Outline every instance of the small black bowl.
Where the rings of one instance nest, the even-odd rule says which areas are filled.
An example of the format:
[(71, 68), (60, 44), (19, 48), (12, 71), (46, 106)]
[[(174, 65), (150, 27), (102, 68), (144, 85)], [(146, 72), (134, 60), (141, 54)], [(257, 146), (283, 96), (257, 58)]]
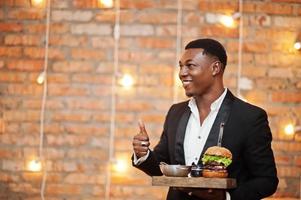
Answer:
[(193, 177), (201, 177), (202, 175), (202, 167), (198, 165), (194, 165), (191, 167), (190, 176)]

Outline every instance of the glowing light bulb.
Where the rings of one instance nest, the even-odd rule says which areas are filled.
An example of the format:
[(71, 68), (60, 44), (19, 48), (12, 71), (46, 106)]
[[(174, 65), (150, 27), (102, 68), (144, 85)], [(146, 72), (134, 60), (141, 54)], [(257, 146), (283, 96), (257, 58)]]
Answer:
[(293, 124), (287, 124), (284, 129), (285, 134), (288, 135), (293, 135), (295, 132), (295, 128)]
[(223, 24), (225, 26), (230, 28), (235, 26), (235, 24), (234, 20), (232, 16), (224, 15), (223, 14), (220, 18), (220, 20), (219, 20), (221, 24)]
[(124, 74), (120, 81), (120, 84), (125, 87), (128, 88), (132, 86), (133, 86), (134, 82), (133, 78), (132, 76), (128, 74)]
[(37, 159), (33, 159), (35, 160), (31, 160), (28, 164), (28, 170), (33, 172), (37, 172), (41, 171), (42, 167), (41, 161)]
[(40, 73), (36, 81), (37, 81), (38, 84), (43, 84), (45, 80), (46, 75), (45, 72), (41, 72), (43, 73)]
[(113, 0), (98, 0), (98, 6), (101, 8), (112, 8), (113, 6)]
[(40, 7), (44, 5), (44, 0), (31, 0), (32, 5), (36, 7)]
[(296, 50), (301, 50), (301, 42), (295, 42), (294, 47)]
[(128, 167), (128, 166), (127, 162), (123, 159), (120, 159), (116, 160), (116, 161), (113, 166), (114, 171), (119, 173), (123, 173), (127, 171)]

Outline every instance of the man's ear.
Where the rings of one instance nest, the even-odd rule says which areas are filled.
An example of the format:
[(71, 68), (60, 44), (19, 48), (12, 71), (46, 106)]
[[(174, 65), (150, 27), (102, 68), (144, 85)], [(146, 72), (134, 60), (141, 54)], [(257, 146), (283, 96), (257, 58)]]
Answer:
[(216, 62), (212, 63), (212, 75), (215, 76), (220, 73), (222, 72), (222, 65), (220, 61), (214, 61)]

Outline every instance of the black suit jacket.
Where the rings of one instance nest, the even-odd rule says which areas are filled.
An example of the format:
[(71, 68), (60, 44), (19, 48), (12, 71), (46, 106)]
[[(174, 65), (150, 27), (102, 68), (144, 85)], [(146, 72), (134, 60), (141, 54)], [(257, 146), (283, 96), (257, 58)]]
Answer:
[[(277, 174), (273, 154), (271, 147), (272, 135), (269, 126), (266, 112), (260, 108), (242, 101), (234, 96), (228, 91), (215, 120), (204, 147), (201, 157), (206, 149), (211, 146), (217, 145), (220, 123), (225, 121), (225, 117), (227, 119), (224, 127), (224, 131), (222, 145), (230, 150), (233, 155), (233, 162), (228, 168), (229, 177), (237, 179), (237, 188), (228, 191), (232, 200), (257, 200), (269, 196), (275, 192), (277, 188), (278, 182)], [(162, 174), (159, 168), (159, 162), (163, 161), (170, 164), (185, 164), (183, 144), (186, 127), (191, 113), (188, 105), (188, 101), (172, 105), (167, 115), (164, 125), (164, 129), (159, 142), (151, 152), (147, 160), (136, 167), (142, 170), (147, 174), (151, 176), (158, 176)], [(167, 197), (168, 200), (181, 200), (198, 199), (171, 187)]]

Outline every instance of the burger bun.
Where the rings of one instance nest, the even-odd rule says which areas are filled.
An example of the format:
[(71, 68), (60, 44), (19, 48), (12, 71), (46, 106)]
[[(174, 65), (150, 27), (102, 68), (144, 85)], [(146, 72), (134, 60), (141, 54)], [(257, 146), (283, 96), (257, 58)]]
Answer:
[(230, 151), (226, 148), (218, 146), (214, 146), (210, 147), (206, 150), (204, 154), (209, 155), (219, 156), (224, 157), (231, 159), (232, 159), (232, 155), (231, 151)]
[(216, 171), (205, 169), (203, 169), (202, 173), (203, 177), (210, 178), (224, 178), (228, 177), (228, 172), (225, 170)]

